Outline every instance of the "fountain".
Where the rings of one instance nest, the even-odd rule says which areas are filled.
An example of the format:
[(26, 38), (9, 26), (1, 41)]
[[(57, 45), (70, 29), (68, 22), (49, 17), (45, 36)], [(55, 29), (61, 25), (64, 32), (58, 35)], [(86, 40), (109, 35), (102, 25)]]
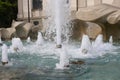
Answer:
[[(95, 79), (102, 80), (108, 80), (114, 77), (115, 79), (119, 79), (119, 75), (116, 75), (109, 72), (117, 72), (117, 74), (120, 74), (119, 70), (120, 64), (120, 58), (119, 51), (120, 51), (118, 47), (117, 48), (112, 44), (111, 46), (111, 43), (113, 43), (112, 37), (110, 37), (109, 42), (107, 43), (106, 44), (103, 40), (103, 35), (101, 34), (98, 35), (95, 41), (94, 41), (92, 45), (91, 42), (88, 36), (89, 35), (83, 35), (81, 43), (81, 46), (79, 42), (75, 42), (71, 41), (70, 43), (65, 43), (65, 41), (69, 41), (69, 38), (72, 32), (70, 32), (69, 28), (72, 28), (66, 23), (70, 20), (66, 21), (65, 21), (68, 16), (66, 18), (66, 15), (64, 11), (66, 10), (66, 5), (70, 5), (65, 2), (69, 0), (55, 0), (53, 4), (53, 0), (49, 0), (48, 2), (52, 3), (55, 11), (53, 11), (48, 19), (48, 23), (50, 19), (51, 22), (53, 23), (49, 25), (47, 24), (49, 27), (46, 32), (44, 37), (41, 32), (38, 32), (37, 41), (30, 44), (26, 44), (21, 42), (20, 38), (14, 38), (13, 37), (12, 42), (4, 42), (9, 45), (8, 46), (10, 45), (10, 50), (9, 48), (8, 53), (12, 53), (9, 58), (12, 63), (13, 61), (13, 63), (12, 67), (7, 68), (5, 75), (6, 74), (12, 74), (12, 78), (10, 76), (10, 79), (14, 79), (28, 80), (79, 80), (86, 80), (90, 79), (95, 80)], [(8, 63), (7, 46), (3, 44), (2, 51), (2, 60), (3, 64)], [(29, 36), (26, 42), (29, 43), (30, 41)], [(21, 54), (15, 54), (19, 52)], [(55, 44), (55, 42), (57, 47), (56, 49)], [(5, 70), (0, 66), (1, 69)], [(2, 71), (1, 74), (3, 74)], [(110, 76), (110, 78), (107, 77)]]
[(2, 49), (2, 60), (1, 60), (3, 65), (8, 64), (8, 49), (7, 45), (3, 44)]

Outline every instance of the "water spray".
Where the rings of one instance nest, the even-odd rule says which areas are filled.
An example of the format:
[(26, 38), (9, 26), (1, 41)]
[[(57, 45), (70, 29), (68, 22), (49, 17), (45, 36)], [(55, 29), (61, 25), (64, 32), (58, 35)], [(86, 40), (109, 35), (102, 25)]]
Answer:
[(2, 49), (2, 57), (1, 62), (2, 60), (2, 65), (4, 65), (8, 64), (8, 49), (7, 45), (3, 44)]

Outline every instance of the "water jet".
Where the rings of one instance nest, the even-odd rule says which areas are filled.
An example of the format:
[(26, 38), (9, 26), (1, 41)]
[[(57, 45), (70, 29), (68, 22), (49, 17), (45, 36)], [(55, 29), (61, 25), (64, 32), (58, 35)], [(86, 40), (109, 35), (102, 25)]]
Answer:
[(38, 38), (36, 42), (37, 45), (41, 45), (44, 44), (44, 40), (42, 36), (42, 33), (40, 32), (38, 32), (38, 37), (36, 38)]
[(12, 41), (12, 45), (10, 47), (9, 51), (15, 53), (13, 52), (18, 52), (22, 51), (24, 47), (23, 48), (23, 44), (20, 38), (13, 38)]
[(30, 37), (27, 38), (27, 43), (30, 43), (31, 41)]
[(9, 64), (8, 63), (8, 49), (7, 45), (3, 44), (2, 49), (2, 59), (1, 60), (3, 65)]

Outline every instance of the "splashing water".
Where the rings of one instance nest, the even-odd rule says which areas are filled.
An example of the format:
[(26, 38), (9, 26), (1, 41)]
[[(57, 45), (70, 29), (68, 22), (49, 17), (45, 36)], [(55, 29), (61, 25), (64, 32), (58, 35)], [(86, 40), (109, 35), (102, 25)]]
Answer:
[(36, 42), (37, 45), (41, 45), (44, 44), (44, 40), (42, 36), (42, 33), (40, 32), (38, 32), (38, 37), (36, 38), (38, 38)]
[(0, 37), (0, 44), (2, 44), (3, 43), (1, 39), (1, 35)]
[(110, 36), (109, 41), (109, 43), (113, 44), (113, 38), (114, 37)]
[(0, 61), (4, 62), (8, 62), (8, 48), (6, 44), (3, 44), (2, 49), (2, 60)]
[[(38, 36), (38, 38), (36, 42), (36, 44), (32, 44), (25, 45), (25, 49), (26, 48), (24, 52), (20, 52), (24, 54), (24, 55), (22, 55), (22, 59), (20, 61), (16, 56), (13, 58), (16, 58), (14, 62), (15, 63), (22, 63), (22, 67), (24, 63), (25, 64), (28, 64), (27, 69), (28, 67), (31, 69), (29, 70), (25, 70), (27, 71), (25, 72), (30, 71), (32, 72), (27, 72), (31, 74), (35, 72), (35, 78), (37, 73), (41, 73), (43, 76), (44, 72), (44, 71), (42, 72), (43, 69), (46, 71), (46, 64), (48, 68), (52, 66), (54, 68), (59, 69), (65, 69), (68, 64), (69, 66), (69, 60), (70, 58), (74, 59), (75, 58), (83, 59), (88, 58), (95, 58), (103, 55), (107, 53), (106, 50), (113, 50), (114, 48), (114, 46), (112, 44), (108, 43), (104, 43), (103, 40), (103, 35), (98, 35), (98, 36), (95, 41), (94, 44), (91, 45), (91, 43), (88, 36), (87, 35), (83, 35), (82, 41), (81, 43), (81, 47), (76, 47), (80, 44), (76, 44), (78, 45), (72, 43), (70, 44), (64, 44), (63, 42), (63, 46), (66, 48), (57, 49), (55, 48), (54, 43), (55, 42), (47, 42), (44, 41), (41, 33), (39, 31)], [(47, 22), (46, 25), (47, 29), (45, 36), (49, 39), (53, 38), (53, 41), (55, 41), (56, 40), (57, 44), (60, 44), (65, 38), (65, 41), (69, 41), (69, 37), (71, 34), (70, 28), (72, 28), (66, 23), (68, 23), (70, 19), (68, 17), (68, 13), (66, 17), (66, 15), (67, 9), (69, 12), (68, 8), (66, 9), (66, 6), (67, 8), (69, 4), (66, 4), (66, 0), (58, 0), (54, 1), (52, 0), (48, 0), (48, 3), (51, 5), (47, 6), (53, 9), (52, 11), (49, 9), (50, 12), (48, 12), (49, 16), (47, 20), (45, 21)], [(22, 51), (23, 46), (21, 40), (18, 38), (13, 38), (12, 41), (12, 46), (10, 46), (10, 50), (14, 51), (15, 52)], [(60, 2), (58, 1), (62, 2), (58, 5), (60, 6), (60, 4), (62, 8), (61, 12), (62, 12), (60, 16), (54, 16), (56, 13), (54, 10), (56, 10), (57, 8), (57, 11), (59, 7), (56, 7), (54, 6), (59, 3), (54, 3), (55, 2)], [(35, 65), (33, 68), (33, 64), (37, 65), (37, 67), (41, 67), (43, 64), (44, 66), (45, 67), (41, 70), (38, 68), (37, 70)], [(77, 69), (82, 67), (76, 67), (72, 70), (74, 71), (78, 71), (76, 72), (79, 73), (82, 71)], [(98, 64), (97, 66), (93, 64), (90, 66), (98, 67), (98, 69), (101, 68), (101, 65), (99, 68)], [(72, 74), (74, 77), (74, 73), (70, 71), (70, 78), (71, 79)], [(40, 45), (44, 43), (45, 42), (45, 44), (39, 47), (35, 45)], [(55, 75), (51, 77), (57, 77), (55, 76), (59, 74), (54, 73)], [(63, 75), (59, 72), (63, 79), (63, 76), (65, 77), (65, 75)], [(64, 71), (62, 72), (69, 75), (69, 73), (64, 72)], [(27, 55), (32, 54), (34, 55), (26, 56), (26, 53)], [(32, 70), (29, 66), (32, 65)], [(81, 78), (81, 75), (80, 77), (78, 80), (82, 79)], [(72, 56), (69, 58), (68, 55)], [(103, 66), (102, 70), (105, 68)], [(59, 60), (58, 64), (57, 61), (57, 60)], [(48, 61), (52, 59), (52, 61)], [(90, 74), (88, 73), (88, 75), (92, 75)], [(45, 77), (47, 76), (49, 75), (45, 75)], [(35, 55), (36, 53), (37, 55), (37, 56)], [(19, 66), (19, 64), (16, 65)], [(53, 65), (57, 64), (56, 65), (56, 66)], [(102, 71), (101, 73), (99, 74), (103, 73)], [(27, 74), (29, 76), (30, 78), (29, 74)], [(89, 77), (90, 76), (86, 77), (89, 78)], [(97, 79), (96, 76), (95, 78)], [(69, 79), (64, 79), (67, 80)], [(64, 11), (66, 10), (66, 12)], [(56, 27), (57, 25), (57, 29)], [(55, 39), (57, 38), (57, 40)], [(14, 55), (13, 53), (12, 55)], [(21, 56), (20, 54), (19, 56)], [(95, 69), (94, 71), (96, 71)], [(97, 72), (99, 72), (98, 70)], [(51, 72), (50, 74), (52, 74)], [(58, 12), (57, 14), (58, 15)], [(63, 17), (60, 17), (61, 16)], [(59, 19), (60, 18), (62, 19)], [(26, 59), (27, 58), (29, 59)], [(108, 67), (107, 68), (108, 70)]]
[(88, 36), (87, 35), (83, 35), (81, 45), (81, 49), (80, 47), (81, 53), (87, 54), (87, 53), (90, 49), (91, 51), (92, 45)]
[(29, 36), (27, 39), (27, 43), (30, 43), (31, 41)]
[(56, 0), (55, 3), (55, 9), (56, 7), (55, 12), (55, 18), (56, 32), (56, 41), (57, 45), (61, 45), (61, 33), (62, 21), (62, 17), (61, 19), (62, 15), (61, 17), (63, 10), (62, 12), (63, 8), (63, 5), (61, 8), (61, 6), (63, 2), (62, 0)]
[(99, 46), (103, 45), (103, 35), (101, 34), (99, 34), (96, 39), (94, 43), (93, 42), (93, 47), (96, 48), (101, 47)]
[[(44, 6), (47, 7), (44, 9), (45, 13), (48, 17), (49, 18), (42, 21), (44, 21), (43, 24), (45, 28), (46, 26), (46, 30), (45, 37), (46, 39), (56, 41), (56, 42), (58, 45), (62, 43), (64, 41), (69, 41), (69, 37), (71, 36), (72, 32), (72, 28), (70, 24), (69, 23), (71, 19), (70, 18), (70, 13), (69, 4), (71, 3), (67, 3), (66, 4), (67, 0), (58, 0), (52, 1), (54, 0), (48, 0), (46, 4), (48, 6)], [(64, 51), (66, 50), (60, 49), (58, 52), (55, 48), (53, 43), (47, 43), (41, 46), (41, 48), (40, 48), (37, 46), (32, 45), (26, 46), (26, 50), (31, 54), (33, 53), (37, 53), (43, 55), (52, 55), (54, 54), (61, 57), (58, 59), (60, 59), (58, 64), (56, 64), (56, 67), (59, 68), (63, 69), (65, 65), (69, 63), (69, 59), (65, 56), (69, 56), (66, 54), (69, 53), (70, 56), (71, 54), (71, 58), (85, 58), (94, 57), (98, 56), (99, 52), (98, 50), (97, 52), (98, 46), (102, 46), (100, 48), (104, 51), (105, 49), (103, 48), (107, 45), (103, 43), (103, 35), (99, 35), (96, 39), (93, 45), (92, 46), (88, 36), (87, 35), (83, 35), (82, 41), (81, 43), (81, 47), (79, 48), (69, 45), (65, 45), (63, 44), (66, 49), (69, 52)], [(21, 41), (20, 40), (19, 38), (14, 38), (12, 41), (12, 46), (9, 48), (11, 49), (15, 52), (19, 50), (22, 50), (23, 46)], [(38, 33), (38, 38), (36, 42), (37, 45), (40, 45), (44, 43), (44, 41), (41, 32)], [(22, 47), (19, 48), (20, 45), (22, 46)], [(80, 54), (83, 53), (85, 54)], [(20, 44), (18, 44), (19, 42)]]
[(10, 46), (10, 50), (9, 51), (13, 53), (15, 52), (19, 52), (23, 50), (24, 48), (22, 41), (21, 42), (20, 38), (13, 38), (12, 41), (12, 45)]
[[(56, 69), (63, 69), (67, 68), (67, 67), (69, 64), (69, 56), (67, 54), (66, 50), (64, 48), (63, 50), (59, 49), (57, 50), (61, 50), (58, 52), (60, 52), (60, 56), (59, 63), (56, 64)], [(61, 51), (62, 51), (62, 52), (61, 53)]]
[[(58, 0), (52, 1), (54, 0), (49, 0), (49, 2), (48, 0), (44, 9), (45, 13), (46, 16), (47, 14), (48, 18), (49, 19), (44, 20), (44, 27), (46, 27), (46, 31), (45, 35), (46, 39), (54, 41), (59, 45), (60, 44), (64, 42), (62, 41), (67, 41), (68, 43), (69, 39), (70, 35), (71, 37), (72, 31), (72, 27), (69, 23), (71, 19), (70, 18), (70, 14), (69, 3), (65, 3), (68, 1), (66, 0)], [(104, 47), (107, 45), (103, 43), (103, 35), (99, 35), (96, 39), (94, 43), (94, 44), (91, 45), (91, 43), (88, 36), (86, 35), (84, 35), (82, 40), (81, 47), (80, 49), (73, 49), (72, 47), (72, 49), (68, 46), (63, 45), (68, 48), (66, 49), (70, 52), (69, 53), (72, 57), (73, 58), (80, 58), (93, 57), (99, 55), (99, 48), (103, 50), (104, 52), (104, 50), (103, 46)], [(51, 53), (49, 52), (56, 54), (56, 55), (59, 54), (60, 58), (60, 63), (55, 66), (59, 67), (62, 66), (62, 69), (65, 64), (60, 64), (65, 60), (61, 58), (61, 56), (64, 57), (66, 56), (60, 54), (63, 54), (56, 51), (55, 53), (55, 50), (53, 46), (54, 45), (50, 45), (52, 48), (52, 50), (47, 48), (47, 50), (46, 50), (46, 46), (43, 45), (45, 48), (42, 48), (42, 51), (46, 51), (44, 52), (42, 53)], [(101, 47), (98, 48), (98, 46), (99, 46)], [(83, 54), (82, 54), (80, 53), (85, 53)], [(88, 54), (84, 54), (86, 53)], [(62, 53), (62, 50), (61, 51)]]
[(45, 11), (45, 15), (49, 16), (47, 17), (49, 18), (45, 20), (44, 19), (43, 24), (46, 28), (45, 38), (49, 40), (56, 41), (57, 44), (61, 44), (61, 40), (63, 43), (63, 41), (67, 41), (68, 43), (69, 39), (70, 35), (71, 37), (72, 32), (72, 28), (70, 24), (69, 23), (71, 19), (70, 18), (70, 11), (69, 7), (70, 3), (67, 3), (67, 0), (57, 0), (53, 1), (49, 0), (50, 1), (47, 1), (44, 11)]

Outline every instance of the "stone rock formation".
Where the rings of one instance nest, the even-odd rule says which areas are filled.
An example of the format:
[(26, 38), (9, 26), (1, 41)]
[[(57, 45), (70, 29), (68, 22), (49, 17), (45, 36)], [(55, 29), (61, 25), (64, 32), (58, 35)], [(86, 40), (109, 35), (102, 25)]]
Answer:
[(33, 26), (31, 23), (23, 23), (15, 27), (17, 36), (22, 39), (27, 39), (28, 35), (30, 31)]
[(1, 38), (4, 40), (8, 40), (12, 39), (13, 36), (16, 32), (15, 28), (2, 28), (1, 31)]
[[(94, 38), (98, 33), (102, 33), (104, 35), (104, 39), (108, 40), (110, 36), (114, 36), (113, 37), (114, 40), (118, 40), (120, 39), (119, 34), (120, 36), (120, 27), (119, 29), (120, 23), (120, 0), (113, 0), (112, 4), (107, 4), (103, 3), (91, 6), (81, 7), (77, 10), (79, 11), (76, 11), (76, 15), (75, 13), (76, 18), (84, 22), (85, 23), (89, 22), (90, 23), (88, 26), (88, 23), (85, 30), (87, 35), (88, 33), (89, 37)], [(91, 24), (92, 22), (92, 26)], [(96, 35), (93, 35), (94, 34)]]
[(14, 28), (20, 24), (25, 23), (22, 21), (17, 21), (13, 20), (11, 26), (13, 28)]
[(99, 4), (101, 5), (97, 5), (89, 7), (81, 8), (77, 11), (76, 16), (78, 19), (85, 21), (95, 21), (102, 18), (103, 20), (103, 18), (111, 24), (114, 24), (120, 20), (119, 15), (120, 17), (120, 12), (119, 14), (120, 10), (119, 12), (120, 8), (107, 4)]

